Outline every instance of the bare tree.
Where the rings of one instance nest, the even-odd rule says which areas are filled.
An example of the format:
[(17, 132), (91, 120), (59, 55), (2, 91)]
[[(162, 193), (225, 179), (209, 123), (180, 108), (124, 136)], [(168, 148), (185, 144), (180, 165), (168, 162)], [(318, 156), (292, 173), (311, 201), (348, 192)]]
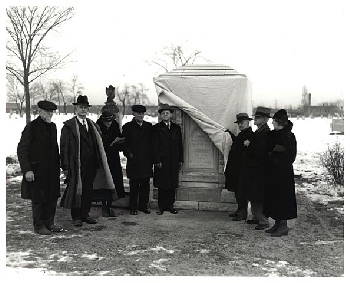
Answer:
[(77, 95), (81, 94), (84, 88), (80, 82), (79, 81), (78, 76), (77, 74), (73, 74), (73, 77), (69, 85), (69, 88), (73, 96), (73, 102), (77, 101), (76, 100)]
[(16, 103), (16, 107), (19, 112), (19, 113), (22, 118), (23, 112), (23, 105), (25, 98), (24, 94), (19, 91), (19, 83), (17, 79), (13, 75), (9, 74), (8, 73), (6, 77), (7, 79), (7, 98), (9, 102), (14, 102)]
[(6, 9), (7, 19), (7, 24), (6, 28), (9, 38), (7, 42), (6, 47), (8, 54), (8, 59), (6, 65), (7, 71), (14, 75), (23, 86), (24, 90), (26, 105), (26, 123), (30, 122), (30, 95), (29, 86), (33, 81), (49, 71), (63, 65), (69, 54), (62, 56), (52, 51), (44, 45), (44, 41), (49, 33), (56, 30), (62, 24), (72, 18), (74, 9), (72, 7), (66, 8), (51, 6), (35, 7), (37, 6), (11, 6)]
[(41, 81), (37, 81), (39, 82), (34, 82), (30, 85), (30, 89), (31, 105), (35, 105), (37, 99), (42, 99), (40, 98), (46, 99), (46, 89), (44, 85)]
[(301, 106), (304, 107), (308, 105), (308, 90), (306, 86), (304, 85), (302, 89), (302, 95)]
[(172, 44), (168, 46), (163, 47), (160, 51), (156, 52), (151, 60), (147, 61), (149, 65), (154, 65), (158, 66), (167, 72), (172, 69), (187, 65), (194, 64), (198, 59), (202, 59), (206, 62), (211, 62), (202, 56), (202, 52), (198, 50), (191, 51), (187, 51), (185, 47), (186, 42), (180, 45), (174, 45)]
[(125, 84), (123, 87), (119, 86), (116, 87), (115, 94), (116, 98), (122, 105), (122, 115), (125, 116), (126, 110), (126, 106), (128, 101), (128, 97), (131, 92), (130, 90), (130, 86), (125, 83)]

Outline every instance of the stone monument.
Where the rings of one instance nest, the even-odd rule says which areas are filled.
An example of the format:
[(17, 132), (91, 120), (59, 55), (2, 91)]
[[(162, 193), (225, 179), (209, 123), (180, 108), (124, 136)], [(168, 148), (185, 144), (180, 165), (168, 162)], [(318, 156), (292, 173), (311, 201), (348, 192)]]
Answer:
[(106, 93), (107, 99), (105, 103), (105, 106), (102, 107), (101, 112), (105, 110), (107, 110), (114, 114), (117, 119), (119, 111), (118, 107), (114, 101), (115, 95), (115, 87), (114, 87), (111, 85), (109, 85), (108, 89), (106, 86)]

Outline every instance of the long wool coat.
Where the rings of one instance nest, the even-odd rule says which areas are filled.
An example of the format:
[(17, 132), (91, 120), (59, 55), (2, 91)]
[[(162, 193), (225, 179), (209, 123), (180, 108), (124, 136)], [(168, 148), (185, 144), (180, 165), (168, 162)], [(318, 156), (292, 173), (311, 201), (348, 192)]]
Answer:
[(242, 173), (243, 183), (242, 185), (247, 194), (248, 201), (262, 203), (263, 199), (265, 183), (266, 172), (267, 156), (267, 145), (268, 135), (270, 131), (269, 125), (265, 124), (256, 130), (253, 134), (250, 139), (250, 143), (244, 155), (244, 167)]
[(171, 123), (170, 130), (163, 121), (153, 126), (154, 141), (155, 159), (155, 164), (162, 163), (162, 168), (155, 167), (154, 172), (154, 177), (153, 182), (155, 187), (162, 189), (174, 189), (178, 187), (179, 183), (179, 162), (183, 163), (183, 154), (182, 135), (180, 126), (172, 122)]
[[(126, 124), (122, 127), (122, 133), (125, 138), (124, 148), (123, 152), (127, 159), (126, 171), (128, 179), (144, 179), (152, 177), (153, 173), (152, 166), (153, 168), (152, 147), (152, 124), (144, 120), (140, 127), (134, 119)], [(130, 154), (131, 152), (133, 156), (131, 159)]]
[(236, 192), (238, 188), (240, 181), (243, 165), (243, 155), (247, 148), (243, 143), (244, 141), (248, 139), (252, 136), (253, 132), (251, 126), (250, 128), (245, 129), (239, 133), (236, 137), (231, 134), (233, 142), (229, 153), (225, 171), (225, 187), (227, 190)]
[(292, 219), (297, 217), (297, 208), (295, 192), (295, 188), (293, 164), (295, 160), (297, 152), (297, 145), (295, 136), (291, 131), (293, 126), (292, 122), (288, 121), (288, 125), (281, 130), (274, 130), (270, 132), (267, 147), (269, 152), (267, 177), (264, 200), (264, 214), (268, 217), (270, 217), (276, 220), (285, 220)]
[(56, 125), (53, 123), (47, 124), (40, 116), (26, 125), (24, 129), (19, 144), (18, 142), (17, 153), (21, 169), (23, 175), (28, 171), (34, 171), (34, 182), (27, 182), (24, 176), (23, 177), (21, 188), (21, 197), (25, 199), (30, 199), (36, 202), (56, 201), (60, 196), (60, 163), (58, 146), (57, 141), (57, 132)]
[[(65, 121), (61, 131), (60, 146), (61, 166), (62, 170), (68, 170), (67, 185), (64, 195), (61, 201), (61, 206), (68, 208), (80, 207), (78, 203), (76, 203), (77, 195), (81, 193), (81, 171), (79, 159), (80, 153), (80, 135), (78, 131), (78, 121), (76, 117)], [(103, 143), (100, 134), (99, 126), (91, 120), (87, 118), (86, 120), (90, 131), (92, 131), (95, 141), (95, 151), (97, 154), (98, 167), (93, 186), (94, 190), (104, 188), (112, 191), (113, 199), (116, 199), (116, 193), (112, 177), (109, 168), (106, 155), (103, 147)]]

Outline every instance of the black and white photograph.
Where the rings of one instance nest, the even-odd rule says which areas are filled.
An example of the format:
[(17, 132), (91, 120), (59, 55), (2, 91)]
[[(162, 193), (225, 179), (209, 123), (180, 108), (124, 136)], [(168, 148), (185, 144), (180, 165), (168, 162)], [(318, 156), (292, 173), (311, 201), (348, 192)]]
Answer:
[(344, 213), (345, 113), (344, 99), (350, 92), (348, 80), (350, 11), (346, 0), (325, 1), (237, 0), (201, 1), (197, 0), (61, 1), (14, 1), (2, 3), (3, 88), (2, 121), (5, 126), (1, 149), (6, 160), (2, 201), (2, 231), (3, 262), (1, 272), (8, 280), (26, 279), (43, 280), (65, 276), (80, 281), (82, 276), (100, 276), (105, 279), (122, 276), (131, 280), (164, 280), (204, 280), (274, 280), (294, 278), (309, 280), (318, 278), (345, 279), (346, 262)]

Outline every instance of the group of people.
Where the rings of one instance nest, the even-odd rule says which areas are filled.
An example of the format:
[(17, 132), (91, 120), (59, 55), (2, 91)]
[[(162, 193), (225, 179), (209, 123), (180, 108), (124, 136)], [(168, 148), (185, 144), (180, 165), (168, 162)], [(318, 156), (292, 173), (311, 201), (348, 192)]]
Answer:
[[(253, 119), (249, 117), (247, 113), (240, 113), (236, 115), (238, 127), (240, 131), (237, 137), (228, 130), (231, 135), (233, 142), (229, 154), (225, 170), (225, 187), (230, 191), (234, 192), (238, 206), (236, 211), (229, 215), (233, 221), (245, 221), (249, 224), (256, 224), (255, 230), (264, 230), (273, 237), (279, 237), (288, 234), (289, 229), (286, 222), (297, 217), (297, 209), (294, 178), (293, 163), (296, 157), (297, 151), (297, 145), (295, 136), (292, 132), (293, 123), (289, 120), (286, 110), (282, 109), (278, 110), (273, 116), (272, 124), (274, 129), (271, 131), (267, 123), (271, 117), (269, 108), (258, 106), (254, 116), (254, 124), (258, 127), (254, 133), (249, 123)], [(252, 219), (247, 219), (248, 213), (248, 202), (250, 202)], [(268, 218), (270, 217), (276, 221), (270, 229)]]
[[(66, 187), (60, 202), (60, 206), (70, 209), (73, 225), (80, 228), (84, 222), (94, 225), (98, 221), (90, 215), (92, 201), (102, 201), (102, 216), (114, 218), (115, 214), (111, 206), (113, 201), (125, 197), (122, 168), (120, 162), (119, 151), (127, 158), (126, 172), (130, 187), (129, 200), (130, 215), (137, 215), (139, 210), (147, 214), (151, 213), (149, 208), (150, 180), (153, 176), (153, 184), (158, 190), (158, 215), (162, 215), (165, 210), (177, 215), (178, 211), (174, 206), (175, 200), (175, 191), (179, 183), (179, 175), (183, 162), (182, 132), (180, 126), (171, 121), (173, 110), (168, 104), (160, 105), (158, 112), (161, 121), (154, 125), (144, 120), (146, 109), (144, 105), (132, 105), (133, 119), (123, 125), (121, 130), (114, 113), (104, 110), (96, 123), (87, 117), (90, 105), (87, 96), (79, 95), (75, 103), (76, 115), (65, 122), (61, 130), (60, 147), (57, 142), (57, 128), (51, 119), (57, 107), (54, 103), (46, 100), (38, 101), (39, 116), (25, 126), (17, 149), (17, 153), (23, 177), (21, 188), (21, 198), (31, 199), (34, 231), (41, 235), (48, 235), (54, 232), (61, 232), (65, 230), (55, 225), (54, 220), (57, 202), (60, 197), (60, 167), (64, 173)], [(250, 125), (251, 119), (246, 112), (235, 115), (240, 132), (237, 137), (229, 131), (233, 141), (225, 170), (225, 188), (234, 192), (238, 206), (236, 211), (230, 215), (235, 222), (245, 220), (248, 224), (257, 224), (255, 230), (264, 230), (272, 236), (277, 237), (288, 234), (287, 220), (297, 217), (293, 164), (296, 157), (296, 139), (291, 131), (293, 125), (284, 109), (280, 109), (272, 116), (274, 128), (272, 132), (267, 124), (270, 118), (270, 109), (265, 107), (257, 107), (254, 117), (254, 124), (258, 127), (254, 133)], [(253, 218), (247, 220), (249, 201)], [(275, 224), (269, 229), (269, 217), (275, 220)]]
[(107, 110), (103, 111), (96, 123), (87, 117), (90, 105), (87, 96), (79, 95), (75, 103), (76, 115), (65, 122), (61, 130), (60, 146), (58, 146), (56, 125), (51, 121), (53, 111), (57, 109), (57, 105), (50, 101), (45, 100), (37, 102), (39, 116), (25, 126), (19, 143), (17, 147), (17, 154), (23, 176), (21, 187), (21, 198), (31, 199), (34, 231), (41, 235), (49, 235), (53, 232), (63, 232), (63, 228), (55, 225), (54, 221), (58, 199), (61, 197), (60, 188), (60, 167), (64, 173), (66, 187), (60, 202), (60, 206), (70, 209), (73, 225), (80, 228), (84, 221), (88, 224), (94, 224), (98, 221), (90, 215), (92, 201), (102, 201), (102, 215), (106, 217), (116, 216), (111, 207), (112, 201), (125, 197), (122, 168), (120, 162), (119, 152), (123, 152), (127, 159), (126, 171), (130, 186), (129, 201), (130, 214), (138, 215), (138, 210), (147, 214), (151, 213), (148, 207), (150, 188), (150, 178), (153, 177), (154, 186), (158, 188), (158, 207), (157, 214), (161, 216), (165, 210), (177, 215), (178, 209), (174, 208), (175, 196), (175, 190), (178, 186), (179, 171), (183, 163), (182, 135), (180, 126), (170, 121), (174, 110), (167, 104), (160, 106), (158, 111), (161, 121), (155, 125), (143, 120), (147, 108), (142, 105), (132, 105), (133, 120), (123, 125), (121, 132), (115, 115)]

